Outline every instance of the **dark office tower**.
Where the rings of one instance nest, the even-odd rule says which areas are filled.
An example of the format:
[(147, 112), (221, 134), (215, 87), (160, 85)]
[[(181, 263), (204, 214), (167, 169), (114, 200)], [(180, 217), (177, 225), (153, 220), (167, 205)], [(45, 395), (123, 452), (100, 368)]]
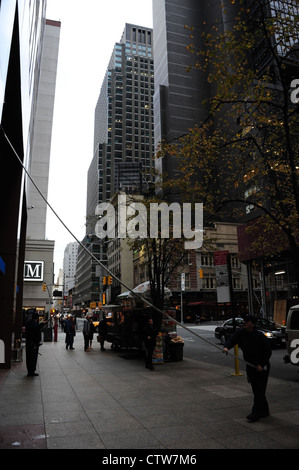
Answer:
[[(263, 0), (258, 2), (253, 0), (246, 0), (245, 4), (247, 12), (247, 19), (249, 24), (255, 25), (257, 21), (261, 21), (261, 18), (281, 18), (280, 26), (273, 35), (271, 39), (271, 46), (276, 49), (278, 55), (282, 57), (286, 56), (285, 67), (290, 79), (292, 78), (293, 70), (296, 70), (295, 75), (297, 78), (298, 59), (297, 54), (291, 53), (291, 50), (298, 50), (298, 40), (294, 40), (295, 35), (291, 36), (286, 30), (286, 26), (284, 19), (290, 20), (294, 27), (294, 32), (298, 29), (298, 25), (295, 20), (299, 7), (298, 0)], [(270, 65), (274, 62), (273, 55), (269, 54), (269, 44), (264, 36), (256, 34), (256, 43), (251, 53), (253, 67), (262, 72)]]
[[(154, 44), (155, 68), (155, 86), (154, 105), (155, 127), (155, 149), (162, 140), (170, 142), (188, 132), (196, 123), (200, 123), (208, 113), (201, 102), (211, 94), (203, 73), (193, 67), (187, 73), (187, 68), (193, 65), (195, 59), (186, 48), (190, 43), (190, 31), (184, 26), (192, 26), (194, 30), (194, 37), (200, 37), (204, 21), (204, 14), (209, 8), (209, 2), (200, 2), (196, 0), (153, 0)], [(167, 158), (156, 160), (157, 169), (173, 175), (176, 167), (176, 158), (168, 156)], [(213, 14), (217, 14), (217, 8), (213, 8)]]
[[(154, 68), (153, 53), (152, 49), (153, 37), (152, 29), (130, 24), (126, 24), (121, 40), (115, 44), (103, 82), (95, 113), (94, 144), (94, 155), (88, 173), (87, 208), (87, 234), (94, 232), (94, 216), (96, 205), (101, 202), (109, 201), (118, 189), (117, 184), (120, 172), (124, 175), (126, 163), (129, 171), (133, 166), (136, 170), (136, 164), (141, 164), (142, 181), (145, 185), (150, 182), (154, 149), (153, 116)], [(127, 185), (121, 177), (122, 187)], [(130, 177), (129, 186), (132, 181)], [(140, 178), (135, 179), (139, 182)]]

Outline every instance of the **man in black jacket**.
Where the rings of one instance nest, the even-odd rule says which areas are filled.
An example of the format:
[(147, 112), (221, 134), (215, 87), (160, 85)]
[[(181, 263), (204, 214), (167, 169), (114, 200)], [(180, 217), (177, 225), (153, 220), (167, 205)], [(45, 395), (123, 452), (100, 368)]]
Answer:
[(35, 372), (36, 368), (38, 355), (39, 347), (41, 340), (41, 330), (46, 324), (46, 322), (39, 323), (39, 314), (35, 311), (32, 315), (31, 320), (26, 323), (26, 363), (28, 374), (28, 376), (33, 377), (39, 375)]
[(104, 344), (105, 341), (107, 336), (108, 328), (108, 327), (105, 314), (104, 314), (102, 319), (99, 324), (98, 329), (100, 345), (101, 345), (101, 351), (105, 351)]
[(243, 353), (244, 360), (248, 363), (246, 366), (247, 378), (251, 385), (254, 397), (254, 402), (251, 413), (246, 417), (251, 423), (269, 415), (269, 406), (265, 395), (268, 379), (270, 367), (270, 359), (272, 352), (271, 348), (264, 334), (256, 329), (256, 318), (248, 314), (245, 318), (243, 328), (237, 330), (235, 334), (225, 343), (223, 351), (227, 354), (229, 349), (238, 344)]

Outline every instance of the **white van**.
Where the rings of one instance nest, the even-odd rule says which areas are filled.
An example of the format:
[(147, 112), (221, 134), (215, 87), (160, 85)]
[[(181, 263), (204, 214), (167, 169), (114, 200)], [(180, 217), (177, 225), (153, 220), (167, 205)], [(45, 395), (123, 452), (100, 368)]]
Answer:
[(296, 305), (290, 308), (287, 316), (286, 327), (286, 340), (287, 356), (284, 357), (284, 362), (299, 366), (299, 305)]

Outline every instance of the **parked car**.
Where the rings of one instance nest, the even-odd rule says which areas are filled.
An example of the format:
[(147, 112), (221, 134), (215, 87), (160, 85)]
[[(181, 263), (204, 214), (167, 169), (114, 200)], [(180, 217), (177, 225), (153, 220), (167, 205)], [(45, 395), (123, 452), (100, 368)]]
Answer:
[[(221, 344), (224, 344), (227, 340), (234, 332), (234, 322), (233, 318), (232, 318), (225, 321), (224, 322), (221, 326), (217, 326), (214, 333), (216, 339), (220, 340)], [(235, 318), (235, 327), (238, 328), (242, 326), (243, 324), (243, 318), (237, 318), (239, 317)]]
[[(263, 333), (267, 338), (272, 347), (281, 347), (285, 346), (286, 340), (285, 327), (276, 324), (276, 323), (266, 319), (260, 318), (257, 321), (257, 329)], [(234, 319), (232, 318), (225, 321), (222, 325), (215, 328), (215, 338), (220, 340), (221, 344), (224, 344), (227, 340), (234, 332)], [(235, 320), (235, 325), (236, 329), (242, 327), (243, 323), (243, 319), (238, 316)]]

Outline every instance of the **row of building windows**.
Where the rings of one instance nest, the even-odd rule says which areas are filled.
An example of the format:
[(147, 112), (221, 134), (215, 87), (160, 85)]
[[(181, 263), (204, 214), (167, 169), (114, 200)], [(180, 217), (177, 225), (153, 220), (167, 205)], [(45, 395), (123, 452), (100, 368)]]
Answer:
[[(201, 280), (201, 288), (204, 289), (216, 289), (216, 277), (215, 277), (208, 275)], [(233, 289), (242, 289), (241, 279), (236, 277), (233, 277), (232, 281)], [(185, 273), (185, 288), (188, 289), (191, 287), (190, 282), (190, 277), (189, 273)], [(181, 290), (181, 275), (179, 275), (177, 281), (177, 286), (178, 290)]]
[(152, 36), (151, 31), (146, 30), (137, 28), (132, 28), (132, 41), (135, 42), (151, 44), (152, 40)]
[[(201, 257), (201, 266), (208, 267), (213, 267), (214, 265), (214, 255), (213, 253), (209, 253), (207, 254), (202, 254)], [(231, 257), (231, 266), (236, 268), (240, 267), (240, 263), (237, 254), (232, 254)]]

